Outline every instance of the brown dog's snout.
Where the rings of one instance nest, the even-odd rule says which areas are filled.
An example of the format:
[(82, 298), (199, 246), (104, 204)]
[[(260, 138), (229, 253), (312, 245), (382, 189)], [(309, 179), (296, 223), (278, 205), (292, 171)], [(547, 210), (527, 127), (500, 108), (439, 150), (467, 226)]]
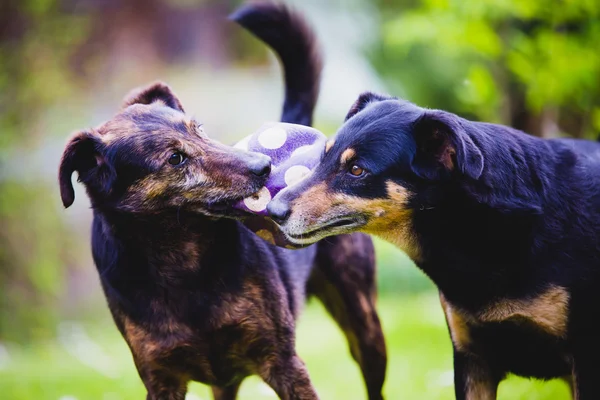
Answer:
[(247, 162), (248, 167), (251, 173), (259, 177), (264, 177), (269, 175), (271, 171), (271, 157), (258, 153), (253, 153)]

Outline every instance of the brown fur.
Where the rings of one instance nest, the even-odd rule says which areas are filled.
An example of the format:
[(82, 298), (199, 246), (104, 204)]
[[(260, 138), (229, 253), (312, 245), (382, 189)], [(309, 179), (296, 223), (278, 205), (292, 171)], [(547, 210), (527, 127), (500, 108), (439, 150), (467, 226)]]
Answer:
[(535, 326), (546, 333), (562, 338), (566, 335), (568, 316), (568, 310), (569, 294), (564, 287), (552, 286), (540, 294), (532, 298), (522, 299), (503, 299), (485, 308), (476, 314), (476, 318), (483, 323), (488, 322), (502, 322), (510, 319), (515, 320), (522, 320)]
[[(295, 351), (295, 323), (305, 301), (308, 286), (324, 287), (323, 279), (331, 283), (326, 295), (318, 289), (311, 293), (330, 305), (329, 297), (335, 298), (338, 322), (348, 321), (352, 353), (360, 363), (370, 400), (381, 400), (386, 364), (385, 344), (373, 302), (375, 287), (373, 246), (368, 236), (357, 234), (334, 241), (293, 251), (272, 246), (247, 229), (253, 217), (231, 209), (232, 204), (261, 190), (267, 178), (270, 161), (266, 156), (230, 148), (208, 138), (199, 124), (185, 115), (181, 103), (166, 84), (158, 83), (129, 94), (120, 113), (101, 127), (77, 136), (66, 147), (59, 174), (63, 204), (68, 208), (75, 198), (70, 176), (76, 171), (88, 192), (94, 211), (92, 246), (94, 258), (114, 321), (129, 345), (140, 376), (146, 387), (149, 400), (184, 400), (189, 380), (210, 384), (215, 400), (235, 400), (242, 381), (249, 375), (258, 375), (284, 400), (318, 400), (306, 367)], [(286, 93), (281, 121), (310, 126), (319, 86), (321, 61), (311, 30), (301, 17), (281, 4), (256, 3), (240, 9), (232, 18), (273, 47), (285, 69)], [(177, 161), (184, 152), (185, 162)], [(233, 219), (244, 218), (244, 224)]]
[(473, 314), (459, 309), (452, 305), (440, 294), (441, 303), (447, 320), (453, 342), (458, 350), (467, 351), (471, 343), (469, 327), (478, 326), (488, 323), (506, 322), (510, 320), (530, 324), (548, 334), (561, 338), (565, 337), (568, 320), (568, 310), (569, 294), (563, 287), (551, 286), (535, 297), (522, 299), (501, 299), (480, 309)]
[(466, 385), (466, 400), (496, 400), (497, 396), (497, 391), (498, 381), (492, 377), (491, 373), (483, 360), (479, 359), (475, 356), (468, 356), (471, 357), (466, 372), (465, 387)]
[[(360, 234), (304, 249), (292, 251), (270, 246), (240, 223), (223, 217), (236, 215), (227, 207), (212, 208), (214, 203), (225, 205), (252, 194), (264, 185), (267, 175), (255, 173), (254, 164), (264, 165), (265, 156), (228, 147), (209, 139), (196, 123), (174, 108), (181, 105), (165, 84), (157, 84), (135, 94), (134, 98), (149, 104), (131, 103), (114, 118), (93, 131), (78, 134), (67, 144), (59, 174), (63, 203), (68, 207), (74, 198), (70, 175), (76, 170), (87, 189), (94, 211), (92, 247), (94, 258), (113, 318), (130, 348), (137, 369), (151, 400), (184, 400), (188, 382), (197, 381), (210, 385), (216, 400), (234, 400), (243, 378), (258, 374), (283, 400), (317, 400), (318, 396), (304, 364), (295, 352), (295, 321), (304, 305), (309, 277), (314, 294), (328, 306), (336, 305), (335, 320), (347, 331), (352, 354), (362, 368), (370, 400), (380, 400), (386, 365), (385, 346), (373, 299), (375, 289), (373, 248), (369, 238)], [(172, 165), (168, 161), (175, 152), (186, 153), (185, 162)]]
[(471, 343), (471, 339), (468, 324), (466, 318), (459, 312), (458, 312), (447, 302), (442, 293), (440, 293), (440, 299), (450, 333), (451, 338), (455, 348), (460, 351), (467, 351)]

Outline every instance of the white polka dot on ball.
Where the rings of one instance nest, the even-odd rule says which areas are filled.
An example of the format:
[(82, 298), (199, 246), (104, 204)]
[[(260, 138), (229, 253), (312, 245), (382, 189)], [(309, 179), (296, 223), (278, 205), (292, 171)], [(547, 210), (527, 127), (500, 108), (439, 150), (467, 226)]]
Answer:
[(252, 136), (253, 135), (249, 135), (234, 145), (233, 147), (238, 149), (245, 150), (247, 151), (248, 149), (249, 142)]
[(264, 131), (259, 135), (258, 140), (262, 147), (269, 149), (276, 149), (281, 147), (286, 142), (287, 136), (287, 132), (283, 129), (278, 127), (274, 127)]
[(303, 154), (311, 150), (312, 146), (308, 145), (304, 145), (304, 146), (299, 147), (292, 152), (290, 156), (290, 158), (293, 157)]
[(244, 203), (251, 211), (255, 212), (259, 212), (265, 210), (267, 205), (271, 199), (271, 195), (269, 191), (265, 186), (258, 192), (252, 196), (244, 199)]
[(310, 169), (303, 165), (295, 165), (286, 170), (284, 177), (284, 182), (285, 180), (286, 185), (290, 186), (298, 182), (303, 179), (306, 175), (310, 173)]

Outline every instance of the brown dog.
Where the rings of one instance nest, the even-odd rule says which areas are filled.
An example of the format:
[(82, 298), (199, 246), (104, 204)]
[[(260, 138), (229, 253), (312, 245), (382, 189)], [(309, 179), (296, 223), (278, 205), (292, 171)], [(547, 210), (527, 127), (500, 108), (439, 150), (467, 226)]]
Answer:
[[(328, 241), (296, 251), (271, 246), (234, 219), (230, 205), (262, 188), (270, 169), (269, 157), (227, 147), (207, 138), (200, 124), (186, 116), (179, 100), (166, 85), (158, 83), (130, 95), (120, 113), (100, 127), (76, 134), (66, 146), (59, 172), (61, 195), (66, 208), (75, 200), (71, 177), (75, 170), (86, 188), (94, 211), (92, 243), (93, 255), (110, 309), (118, 327), (127, 342), (150, 399), (185, 399), (187, 383), (192, 379), (212, 386), (215, 399), (234, 399), (243, 378), (257, 373), (283, 399), (318, 399), (304, 364), (295, 352), (295, 321), (308, 293), (319, 297), (347, 336), (352, 355), (360, 365), (370, 399), (381, 399), (386, 366), (385, 344), (375, 306), (374, 254), (371, 239), (361, 234), (337, 236)], [(310, 123), (319, 87), (320, 60), (311, 33), (301, 18), (278, 5), (256, 5), (240, 10), (233, 18), (270, 44), (279, 55), (286, 72), (286, 99), (282, 120)]]

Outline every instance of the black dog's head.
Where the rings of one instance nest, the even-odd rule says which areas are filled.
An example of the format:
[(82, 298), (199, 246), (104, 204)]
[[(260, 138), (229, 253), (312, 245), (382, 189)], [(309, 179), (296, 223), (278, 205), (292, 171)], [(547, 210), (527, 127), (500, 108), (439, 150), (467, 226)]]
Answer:
[(411, 229), (411, 213), (417, 208), (426, 207), (432, 186), (438, 185), (460, 176), (476, 180), (482, 174), (483, 160), (481, 152), (462, 128), (460, 119), (452, 114), (441, 111), (423, 109), (409, 102), (365, 92), (353, 105), (337, 135), (328, 144), (321, 162), (307, 178), (279, 193), (267, 208), (290, 240), (300, 245), (313, 243), (327, 236), (359, 230), (381, 236), (397, 244), (415, 257), (417, 252)]
[(228, 213), (230, 204), (255, 193), (262, 187), (270, 171), (270, 158), (262, 154), (243, 151), (226, 146), (208, 138), (199, 123), (186, 116), (180, 102), (167, 85), (160, 83), (155, 83), (143, 89), (135, 91), (128, 96), (120, 113), (96, 129), (79, 132), (72, 137), (65, 148), (59, 170), (59, 180), (62, 200), (65, 207), (69, 207), (74, 201), (74, 192), (71, 180), (72, 172), (77, 171), (81, 182), (85, 185), (93, 207), (104, 208), (136, 213), (157, 213), (171, 209), (198, 212), (212, 216), (223, 216)]

